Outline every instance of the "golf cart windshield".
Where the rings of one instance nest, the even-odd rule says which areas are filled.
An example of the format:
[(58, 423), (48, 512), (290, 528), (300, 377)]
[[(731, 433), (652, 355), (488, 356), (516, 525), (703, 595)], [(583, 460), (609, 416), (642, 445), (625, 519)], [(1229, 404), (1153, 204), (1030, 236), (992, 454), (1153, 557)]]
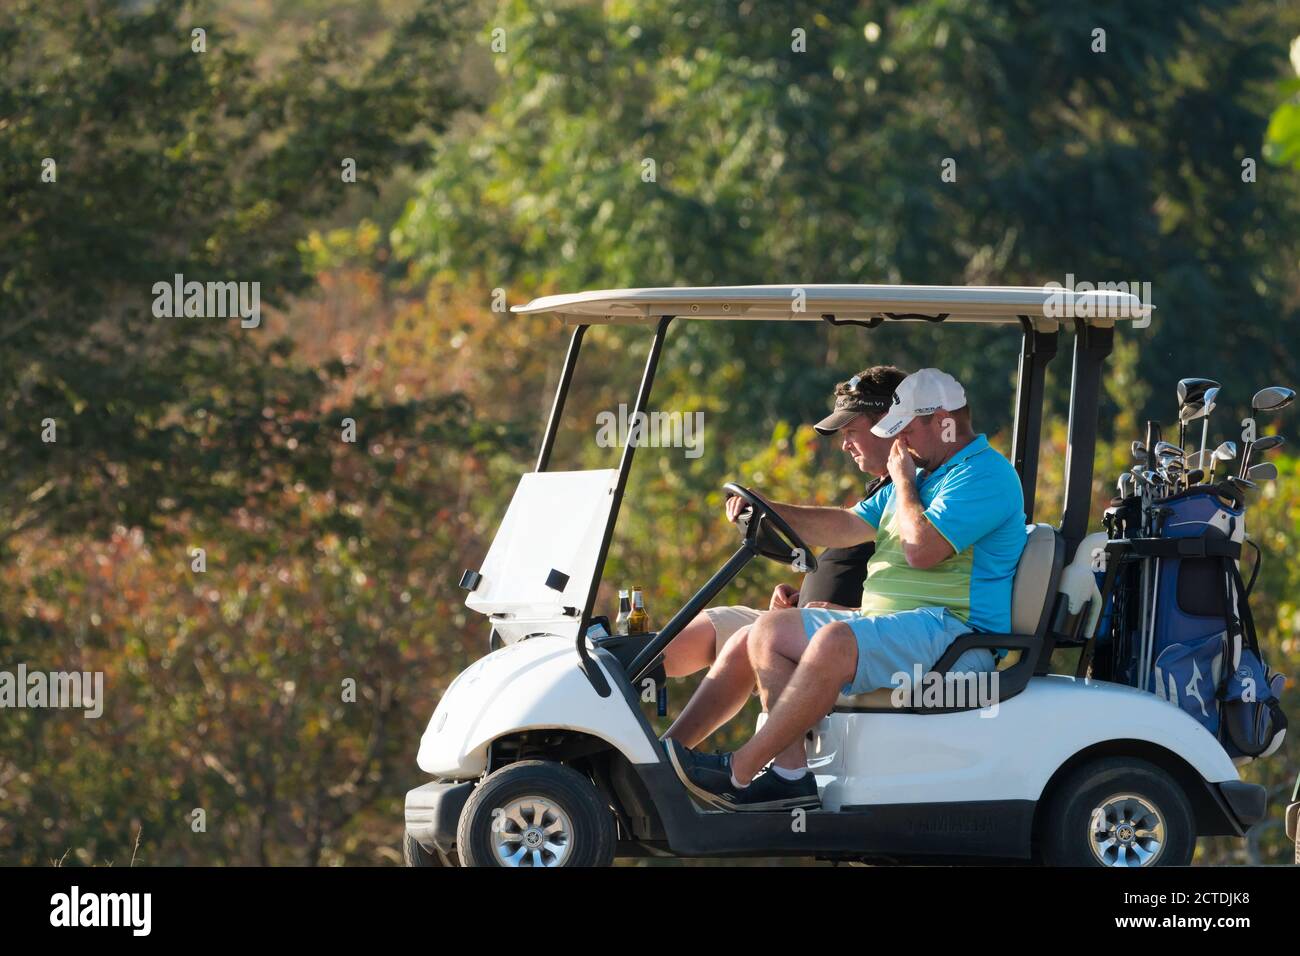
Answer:
[(576, 626), (580, 609), (585, 605), (599, 555), (602, 538), (609, 516), (618, 472), (613, 469), (583, 471), (527, 473), (522, 477), (480, 571), (481, 579), (466, 601), (467, 607), (498, 619), (504, 626), (511, 622), (560, 622), (567, 631)]

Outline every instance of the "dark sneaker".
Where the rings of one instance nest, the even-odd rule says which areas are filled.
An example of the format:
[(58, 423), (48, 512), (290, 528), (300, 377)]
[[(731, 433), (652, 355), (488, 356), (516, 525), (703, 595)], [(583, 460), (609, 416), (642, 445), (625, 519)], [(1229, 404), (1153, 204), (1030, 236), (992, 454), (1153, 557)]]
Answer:
[(815, 778), (811, 772), (806, 772), (800, 779), (792, 781), (782, 778), (769, 767), (759, 772), (747, 787), (736, 791), (735, 810), (773, 810), (820, 809), (820, 800)]
[(671, 764), (679, 778), (693, 796), (712, 807), (720, 809), (731, 809), (721, 795), (732, 791), (730, 754), (703, 754), (689, 749), (675, 740), (670, 738), (663, 741)]
[(669, 739), (665, 743), (671, 764), (682, 782), (695, 797), (711, 807), (733, 811), (780, 811), (800, 808), (811, 809), (821, 807), (815, 780), (810, 772), (798, 781), (786, 781), (769, 770), (761, 771), (747, 787), (737, 788), (731, 783), (731, 754), (704, 755), (687, 749), (677, 741)]

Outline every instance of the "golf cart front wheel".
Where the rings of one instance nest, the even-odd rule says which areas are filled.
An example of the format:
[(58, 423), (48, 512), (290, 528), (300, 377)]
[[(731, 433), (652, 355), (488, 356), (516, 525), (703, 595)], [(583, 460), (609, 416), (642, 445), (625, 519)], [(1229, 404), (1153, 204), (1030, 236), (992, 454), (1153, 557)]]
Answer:
[(1150, 867), (1190, 865), (1196, 842), (1195, 822), (1190, 803), (1177, 782), (1161, 768), (1141, 759), (1116, 757), (1097, 760), (1075, 770), (1056, 790), (1049, 804), (1043, 832), (1043, 861), (1054, 866)]
[(601, 795), (586, 777), (569, 767), (548, 761), (530, 760), (511, 764), (489, 775), (471, 794), (461, 814), (457, 834), (457, 846), (463, 866), (546, 867), (608, 866), (613, 860), (616, 836), (613, 816)]
[(443, 854), (441, 850), (429, 851), (418, 842), (409, 832), (404, 834), (403, 849), (403, 859), (406, 867), (454, 867), (459, 865), (453, 853), (449, 855)]

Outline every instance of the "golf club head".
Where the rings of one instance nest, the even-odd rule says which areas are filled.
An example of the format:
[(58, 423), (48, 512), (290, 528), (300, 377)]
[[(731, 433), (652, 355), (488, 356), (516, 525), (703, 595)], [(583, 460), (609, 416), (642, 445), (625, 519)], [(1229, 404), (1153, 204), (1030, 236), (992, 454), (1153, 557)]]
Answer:
[(1284, 444), (1284, 438), (1279, 435), (1271, 435), (1258, 438), (1252, 447), (1253, 454), (1257, 454), (1269, 451), (1277, 448)]
[(1275, 481), (1278, 477), (1278, 470), (1276, 466), (1273, 462), (1263, 462), (1250, 467), (1247, 476), (1248, 480), (1258, 483), (1264, 481)]
[(1205, 473), (1202, 469), (1198, 468), (1188, 472), (1186, 476), (1189, 485), (1201, 483), (1205, 477)]
[(1146, 454), (1146, 446), (1139, 440), (1134, 440), (1131, 444), (1131, 453), (1134, 458), (1144, 458)]
[(1185, 453), (1184, 449), (1172, 443), (1165, 441), (1161, 441), (1156, 443), (1155, 452), (1157, 456), (1164, 456), (1168, 455), (1180, 458), (1184, 457)]
[(1207, 378), (1189, 377), (1180, 380), (1177, 384), (1177, 398), (1180, 405), (1185, 404), (1189, 401), (1197, 401), (1201, 399), (1207, 389), (1211, 387), (1218, 387), (1220, 383)]
[(1211, 386), (1205, 393), (1202, 400), (1197, 403), (1192, 403), (1184, 406), (1180, 411), (1179, 417), (1180, 423), (1184, 424), (1207, 417), (1215, 409), (1215, 401), (1219, 392), (1219, 386)]
[(1277, 411), (1290, 405), (1295, 397), (1295, 390), (1283, 387), (1273, 386), (1259, 390), (1252, 398), (1252, 409), (1256, 411)]
[(1258, 487), (1253, 481), (1233, 475), (1227, 477), (1226, 481), (1239, 490), (1254, 490)]
[(1237, 447), (1235, 442), (1229, 440), (1222, 443), (1213, 451), (1213, 459), (1220, 461), (1226, 461), (1235, 459), (1237, 454)]

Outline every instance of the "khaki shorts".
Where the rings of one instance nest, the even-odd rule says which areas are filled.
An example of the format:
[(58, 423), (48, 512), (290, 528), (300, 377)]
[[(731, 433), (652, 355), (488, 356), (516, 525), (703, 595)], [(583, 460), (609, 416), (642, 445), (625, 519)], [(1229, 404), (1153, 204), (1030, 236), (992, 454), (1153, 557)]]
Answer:
[(729, 638), (741, 628), (753, 624), (764, 611), (744, 606), (707, 607), (704, 612), (708, 617), (715, 631), (715, 659)]

